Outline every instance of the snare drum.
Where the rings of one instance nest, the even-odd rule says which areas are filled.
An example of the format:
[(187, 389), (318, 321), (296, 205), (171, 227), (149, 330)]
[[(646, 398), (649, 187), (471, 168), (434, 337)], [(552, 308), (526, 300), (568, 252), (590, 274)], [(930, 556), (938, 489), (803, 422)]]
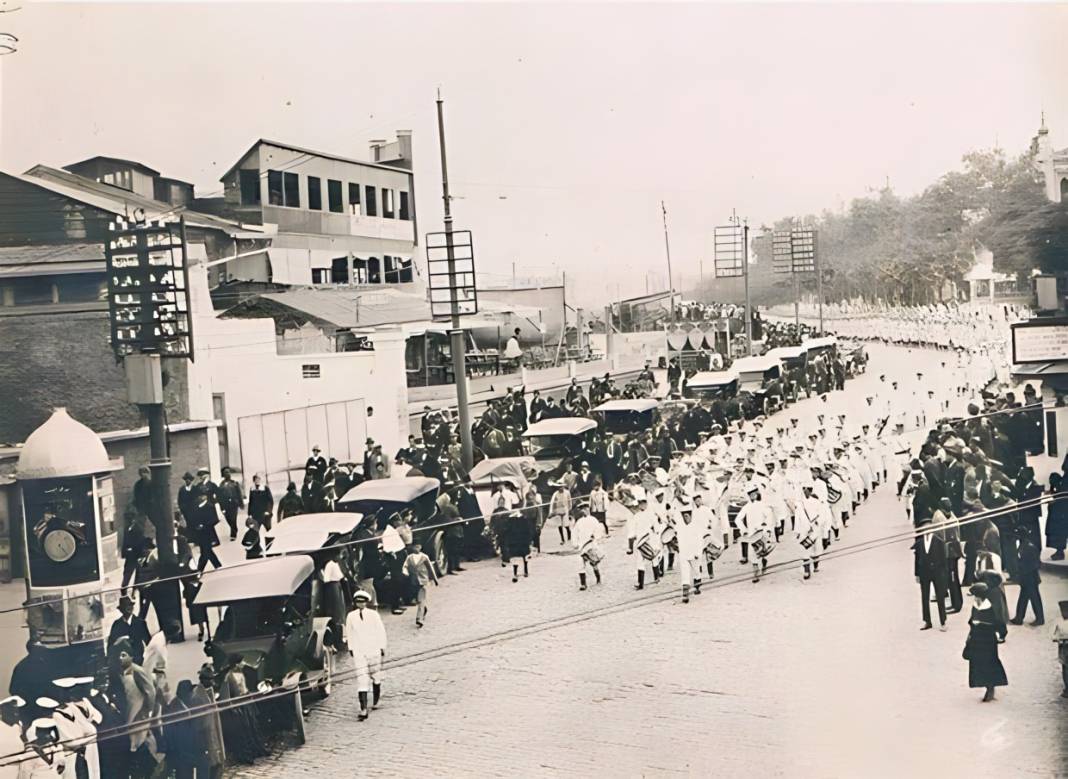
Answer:
[(640, 538), (636, 544), (636, 548), (643, 558), (651, 561), (657, 556), (657, 550), (652, 541), (649, 533), (647, 533)]
[(668, 526), (663, 529), (660, 536), (662, 546), (671, 550), (672, 552), (677, 553), (678, 549), (677, 533), (674, 527)]
[(817, 532), (815, 526), (811, 526), (805, 536), (800, 539), (801, 546), (806, 550), (811, 549), (817, 540)]
[(704, 535), (702, 542), (705, 554), (712, 561), (717, 560), (724, 550), (723, 546), (717, 541), (715, 534), (708, 533)]
[(582, 548), (581, 555), (586, 562), (592, 566), (596, 566), (604, 559), (604, 552), (592, 541)]
[(767, 557), (773, 549), (775, 545), (771, 532), (766, 529), (761, 529), (756, 535), (750, 543), (753, 553), (759, 558)]

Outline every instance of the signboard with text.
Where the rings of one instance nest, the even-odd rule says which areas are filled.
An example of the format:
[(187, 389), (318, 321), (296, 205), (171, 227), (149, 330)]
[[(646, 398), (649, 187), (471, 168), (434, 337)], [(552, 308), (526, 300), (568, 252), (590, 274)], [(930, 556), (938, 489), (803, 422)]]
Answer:
[(1011, 326), (1012, 340), (1012, 363), (1068, 362), (1068, 318), (1041, 318), (1019, 323), (1015, 323)]
[(716, 278), (723, 278), (740, 277), (745, 275), (745, 228), (740, 223), (714, 227), (714, 266)]
[(108, 289), (108, 302), (112, 348), (118, 358), (135, 353), (154, 353), (164, 357), (193, 357), (193, 346), (185, 249), (179, 224), (128, 225), (121, 222), (111, 225), (105, 248)]

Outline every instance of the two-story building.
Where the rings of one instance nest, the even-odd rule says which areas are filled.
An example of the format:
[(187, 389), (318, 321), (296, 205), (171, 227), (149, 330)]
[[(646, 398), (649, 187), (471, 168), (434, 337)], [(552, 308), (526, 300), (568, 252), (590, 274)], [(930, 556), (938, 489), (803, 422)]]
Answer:
[(418, 240), (410, 133), (401, 130), (395, 143), (373, 142), (372, 161), (362, 161), (265, 139), (257, 140), (222, 177), (224, 196), (203, 206), (242, 223), (274, 226), (276, 235), (265, 252), (227, 262), (217, 281), (269, 282), (284, 285), (322, 285), (411, 284), (416, 280), (415, 257)]

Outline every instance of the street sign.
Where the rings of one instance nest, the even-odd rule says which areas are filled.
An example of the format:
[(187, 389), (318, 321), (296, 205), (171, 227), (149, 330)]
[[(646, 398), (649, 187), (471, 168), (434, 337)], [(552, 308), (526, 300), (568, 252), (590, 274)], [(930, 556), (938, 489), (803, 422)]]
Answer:
[(794, 229), (790, 234), (791, 240), (792, 268), (793, 273), (814, 272), (816, 268), (817, 250), (817, 231), (810, 228)]
[(448, 319), (455, 315), (473, 315), (478, 311), (472, 236), (470, 231), (459, 231), (428, 233), (426, 237), (426, 247), (428, 266), (428, 287), (430, 295), (431, 311), (433, 319)]
[(714, 227), (714, 268), (716, 278), (741, 277), (745, 275), (745, 228), (739, 223)]
[(775, 231), (772, 236), (772, 268), (774, 273), (791, 273), (793, 270), (793, 260), (792, 237), (791, 233), (787, 231)]
[(105, 256), (108, 279), (108, 302), (112, 348), (118, 358), (137, 353), (153, 353), (165, 357), (193, 357), (193, 343), (189, 302), (189, 287), (185, 245), (180, 225), (176, 223), (132, 224), (120, 221), (109, 225), (109, 235), (105, 245)]

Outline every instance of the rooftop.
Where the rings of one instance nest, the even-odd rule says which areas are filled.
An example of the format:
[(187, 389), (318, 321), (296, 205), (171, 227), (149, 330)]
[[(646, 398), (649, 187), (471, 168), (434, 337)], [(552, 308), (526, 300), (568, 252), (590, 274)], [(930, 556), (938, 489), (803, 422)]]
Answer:
[(68, 170), (87, 165), (94, 162), (101, 161), (116, 163), (120, 165), (136, 168), (151, 176), (159, 176), (160, 172), (153, 169), (137, 161), (114, 157), (98, 155), (64, 166), (64, 170)]
[(276, 141), (264, 138), (260, 138), (254, 142), (220, 178), (220, 181), (225, 180), (241, 163), (251, 152), (261, 145), (269, 145), (303, 154), (346, 163), (372, 167), (395, 172), (411, 173), (404, 169), (389, 165), (346, 157), (328, 152), (314, 150), (288, 143)]

